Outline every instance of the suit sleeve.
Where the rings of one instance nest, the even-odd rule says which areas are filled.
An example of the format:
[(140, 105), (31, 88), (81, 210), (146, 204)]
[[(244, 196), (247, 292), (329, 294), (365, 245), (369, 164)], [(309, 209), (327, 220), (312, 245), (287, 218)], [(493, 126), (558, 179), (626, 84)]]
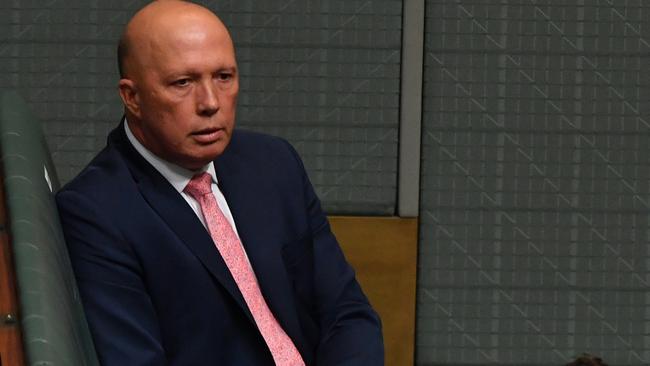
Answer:
[(63, 191), (56, 196), (64, 233), (84, 307), (100, 362), (104, 366), (123, 366), (166, 365), (166, 361), (155, 311), (144, 284), (143, 275), (136, 256), (119, 231), (98, 206), (76, 191)]
[(370, 305), (355, 277), (352, 267), (348, 264), (332, 231), (300, 159), (294, 149), (290, 148), (300, 167), (303, 190), (312, 238), (314, 271), (313, 289), (316, 316), (321, 329), (320, 340), (316, 355), (316, 366), (336, 365), (341, 366), (371, 366), (384, 364), (384, 351), (380, 318)]

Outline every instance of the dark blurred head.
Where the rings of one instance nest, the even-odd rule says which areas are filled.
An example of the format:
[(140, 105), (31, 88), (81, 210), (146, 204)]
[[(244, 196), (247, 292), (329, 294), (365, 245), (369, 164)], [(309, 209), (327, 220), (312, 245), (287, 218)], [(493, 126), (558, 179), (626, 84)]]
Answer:
[(566, 364), (566, 366), (608, 366), (601, 358), (585, 353), (584, 353), (575, 360), (570, 363)]

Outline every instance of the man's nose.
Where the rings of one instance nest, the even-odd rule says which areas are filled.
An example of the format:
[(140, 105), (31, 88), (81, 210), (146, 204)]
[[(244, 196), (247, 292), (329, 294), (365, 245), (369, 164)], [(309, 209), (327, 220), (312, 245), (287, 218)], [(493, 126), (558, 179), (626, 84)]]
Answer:
[(219, 109), (219, 102), (217, 90), (217, 87), (212, 80), (201, 82), (197, 91), (197, 114), (202, 115), (210, 116), (216, 113)]

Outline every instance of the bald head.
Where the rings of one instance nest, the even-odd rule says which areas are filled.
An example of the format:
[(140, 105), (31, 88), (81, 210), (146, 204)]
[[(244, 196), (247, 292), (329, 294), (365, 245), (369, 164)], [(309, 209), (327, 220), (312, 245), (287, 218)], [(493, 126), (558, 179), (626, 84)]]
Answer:
[(194, 25), (213, 27), (230, 39), (230, 36), (225, 26), (217, 16), (209, 10), (199, 5), (179, 0), (158, 0), (151, 3), (139, 10), (128, 23), (118, 43), (118, 66), (120, 78), (127, 78), (134, 72), (134, 68), (141, 65), (143, 59), (151, 56), (145, 52), (151, 49), (152, 43), (177, 29)]

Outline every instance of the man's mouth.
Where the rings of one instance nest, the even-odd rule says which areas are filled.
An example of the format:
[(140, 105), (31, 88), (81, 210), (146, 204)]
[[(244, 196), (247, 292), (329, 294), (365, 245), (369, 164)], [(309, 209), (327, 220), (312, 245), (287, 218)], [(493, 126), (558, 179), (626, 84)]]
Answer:
[(197, 131), (196, 131), (191, 134), (196, 141), (202, 144), (208, 144), (213, 143), (222, 138), (226, 131), (222, 128), (209, 128)]

